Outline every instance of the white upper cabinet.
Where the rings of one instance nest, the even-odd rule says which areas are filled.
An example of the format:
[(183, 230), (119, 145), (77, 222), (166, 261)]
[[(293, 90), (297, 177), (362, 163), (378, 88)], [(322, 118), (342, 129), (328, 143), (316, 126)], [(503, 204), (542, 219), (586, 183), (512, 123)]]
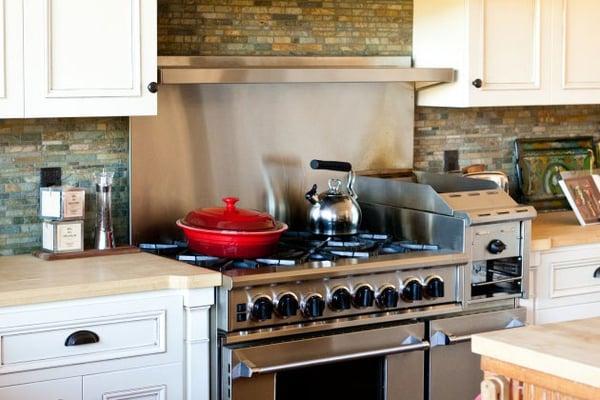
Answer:
[(553, 49), (552, 53), (553, 71), (552, 86), (554, 102), (560, 104), (577, 104), (600, 103), (600, 0), (553, 0), (553, 11)]
[(600, 17), (600, 2), (596, 0), (415, 0), (414, 29), (413, 41), (415, 64), (456, 68), (457, 82), (424, 89), (418, 95), (418, 105), (459, 107), (594, 103), (600, 103), (600, 26), (597, 22)]
[(543, 23), (543, 19), (548, 20), (550, 15), (546, 0), (481, 0), (470, 2), (469, 18), (470, 34), (468, 46), (472, 49), (469, 53), (470, 72), (469, 102), (474, 105), (493, 105), (497, 102), (508, 105), (517, 104), (544, 104), (550, 102), (549, 89), (549, 71), (542, 62), (542, 57), (548, 54), (548, 23)]
[(549, 24), (551, 20), (550, 0), (414, 0), (414, 33), (413, 42), (415, 66), (428, 66), (449, 67), (457, 70), (456, 82), (427, 88), (418, 93), (418, 105), (460, 107), (537, 104), (550, 104), (550, 69), (543, 60), (548, 57), (550, 50), (550, 37)]
[[(20, 51), (3, 65), (20, 71), (17, 81), (21, 84), (21, 114), (15, 113), (4, 104), (0, 104), (0, 113), (15, 117), (68, 117), (91, 116), (156, 115), (156, 94), (147, 89), (150, 83), (157, 80), (157, 9), (156, 0), (0, 0), (12, 4), (23, 12), (21, 16), (16, 15), (9, 20), (23, 35), (14, 44)], [(12, 33), (10, 24), (4, 33)]]
[(23, 85), (23, 5), (22, 0), (0, 0), (0, 118), (15, 118), (24, 116)]

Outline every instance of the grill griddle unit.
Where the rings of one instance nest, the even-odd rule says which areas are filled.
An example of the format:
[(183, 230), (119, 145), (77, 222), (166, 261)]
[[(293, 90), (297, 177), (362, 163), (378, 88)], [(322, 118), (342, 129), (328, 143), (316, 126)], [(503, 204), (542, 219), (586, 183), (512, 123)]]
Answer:
[[(371, 171), (367, 177), (359, 174), (356, 179), (356, 189), (361, 205), (372, 206), (376, 205), (407, 209), (463, 219), (468, 226), (487, 223), (531, 219), (538, 215), (533, 207), (519, 205), (506, 193), (498, 188), (496, 184), (490, 181), (462, 177), (449, 174), (439, 174), (417, 171), (413, 171), (411, 175), (396, 178), (387, 171), (385, 179), (374, 175)], [(369, 222), (369, 217), (364, 219)]]

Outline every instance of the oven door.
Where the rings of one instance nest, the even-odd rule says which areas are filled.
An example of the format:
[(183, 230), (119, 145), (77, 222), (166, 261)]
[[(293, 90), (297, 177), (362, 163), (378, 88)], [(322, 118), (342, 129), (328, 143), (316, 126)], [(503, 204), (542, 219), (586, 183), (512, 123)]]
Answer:
[(377, 400), (413, 400), (424, 399), (424, 352), (429, 346), (428, 342), (422, 340), (424, 333), (424, 324), (419, 323), (348, 332), (335, 332), (329, 335), (266, 343), (254, 343), (250, 345), (226, 345), (222, 347), (222, 399), (282, 400), (340, 398), (357, 398)]
[(524, 308), (477, 313), (454, 317), (431, 320), (429, 328), (431, 348), (429, 352), (429, 400), (441, 400), (474, 399), (480, 392), (480, 384), (483, 379), (483, 373), (480, 366), (480, 356), (471, 352), (471, 334), (524, 326), (526, 313)]

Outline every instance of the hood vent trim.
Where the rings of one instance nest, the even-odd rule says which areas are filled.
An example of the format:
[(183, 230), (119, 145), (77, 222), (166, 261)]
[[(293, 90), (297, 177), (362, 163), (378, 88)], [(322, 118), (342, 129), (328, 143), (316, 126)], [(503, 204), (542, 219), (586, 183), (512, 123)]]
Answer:
[(262, 84), (285, 83), (341, 83), (414, 82), (417, 89), (441, 83), (454, 81), (454, 70), (449, 68), (413, 68), (411, 57), (340, 57), (250, 56), (194, 56), (190, 57), (174, 56), (158, 56), (159, 72), (159, 83), (164, 84)]

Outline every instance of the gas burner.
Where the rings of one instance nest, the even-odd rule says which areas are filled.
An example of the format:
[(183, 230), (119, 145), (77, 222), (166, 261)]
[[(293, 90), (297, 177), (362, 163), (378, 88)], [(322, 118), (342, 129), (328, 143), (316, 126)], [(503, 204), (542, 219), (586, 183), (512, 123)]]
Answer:
[(203, 255), (194, 253), (186, 250), (186, 251), (182, 253), (177, 255), (176, 258), (179, 261), (185, 262), (189, 264), (204, 267), (210, 268), (214, 268), (222, 265), (227, 262), (227, 259)]
[(387, 242), (382, 245), (380, 249), (380, 254), (399, 254), (416, 251), (435, 251), (439, 250), (439, 246), (435, 245), (427, 244), (422, 244), (413, 242), (403, 241), (397, 242)]
[(167, 244), (143, 243), (139, 245), (139, 249), (142, 251), (157, 255), (168, 256), (176, 255), (183, 252), (187, 249), (187, 244), (180, 242), (173, 242), (175, 243)]
[(303, 260), (307, 252), (301, 249), (293, 248), (289, 248), (287, 249), (283, 249), (270, 256), (257, 259), (256, 261), (261, 264), (273, 266), (292, 266), (300, 264)]
[(334, 261), (338, 258), (336, 254), (334, 252), (322, 251), (318, 251), (309, 254), (307, 260), (310, 261)]
[(226, 262), (222, 267), (223, 270), (236, 269), (257, 269), (262, 265), (256, 260), (237, 259), (233, 259)]

